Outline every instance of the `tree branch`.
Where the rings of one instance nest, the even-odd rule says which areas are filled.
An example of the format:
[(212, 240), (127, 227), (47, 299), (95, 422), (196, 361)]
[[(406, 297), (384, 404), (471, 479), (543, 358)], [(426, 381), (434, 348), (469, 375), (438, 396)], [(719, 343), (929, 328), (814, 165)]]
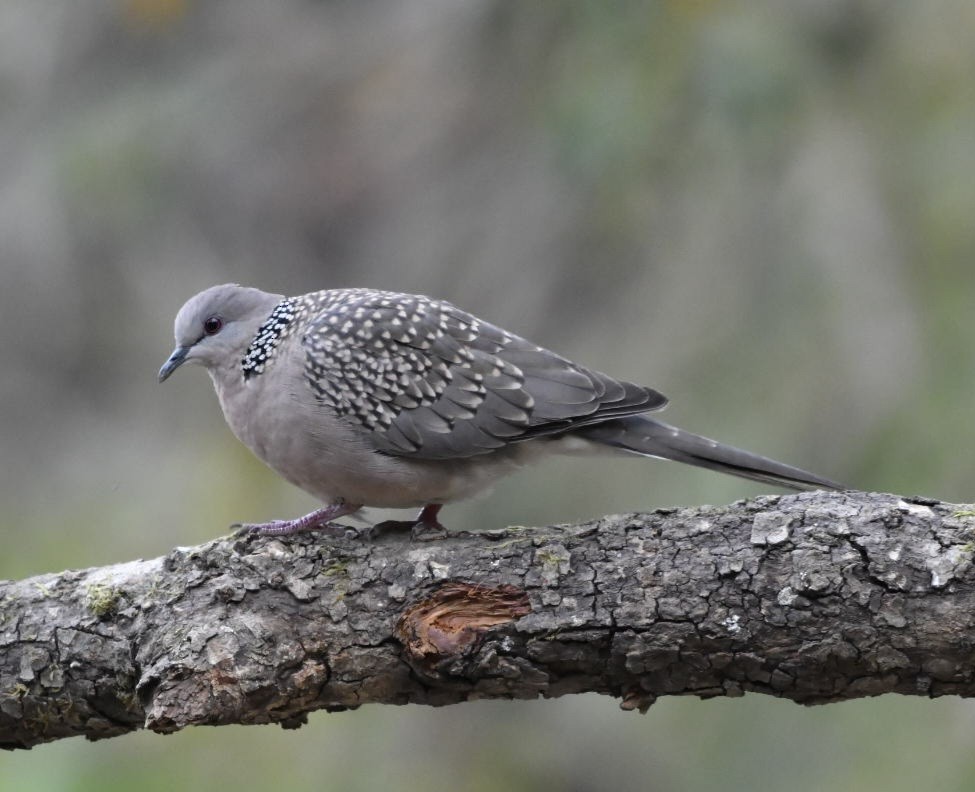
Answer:
[(276, 723), (295, 728), (315, 709), (339, 710), (370, 702), (442, 705), (479, 698), (529, 698), (593, 691), (621, 697), (623, 709), (646, 709), (659, 695), (737, 696), (752, 690), (811, 704), (896, 692), (921, 695), (975, 695), (975, 594), (972, 561), (975, 519), (950, 504), (878, 494), (818, 492), (737, 502), (731, 506), (670, 509), (647, 514), (612, 516), (585, 525), (515, 528), (418, 544), (398, 535), (369, 540), (306, 535), (287, 539), (222, 539), (150, 560), (0, 583), (0, 747), (19, 748), (72, 735), (105, 738), (143, 727), (167, 733), (192, 724)]

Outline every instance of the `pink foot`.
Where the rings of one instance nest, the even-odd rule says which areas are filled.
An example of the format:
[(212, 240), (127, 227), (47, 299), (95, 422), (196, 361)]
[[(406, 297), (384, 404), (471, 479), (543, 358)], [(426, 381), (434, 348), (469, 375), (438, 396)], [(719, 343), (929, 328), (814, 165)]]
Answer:
[(231, 527), (237, 528), (236, 535), (250, 534), (279, 536), (292, 534), (306, 531), (319, 530), (332, 527), (328, 524), (334, 519), (354, 513), (360, 509), (361, 505), (339, 501), (292, 520), (274, 520), (266, 523), (246, 524), (237, 524)]
[(415, 520), (398, 521), (392, 520), (384, 521), (374, 526), (374, 531), (378, 533), (410, 530), (413, 541), (426, 541), (448, 537), (448, 530), (438, 521), (438, 513), (442, 508), (443, 504), (427, 504), (420, 512)]

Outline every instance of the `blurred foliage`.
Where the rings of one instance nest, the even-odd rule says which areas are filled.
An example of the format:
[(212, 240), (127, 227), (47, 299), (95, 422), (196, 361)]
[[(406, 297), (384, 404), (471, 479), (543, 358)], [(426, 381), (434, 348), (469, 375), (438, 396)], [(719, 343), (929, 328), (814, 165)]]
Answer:
[[(270, 474), (230, 437), (203, 372), (186, 370), (160, 388), (154, 375), (171, 346), (172, 316), (185, 298), (206, 285), (231, 280), (292, 294), (332, 286), (364, 285), (435, 294), (603, 370), (655, 386), (673, 398), (673, 422), (867, 488), (972, 501), (974, 369), (967, 320), (975, 293), (975, 49), (975, 5), (965, 1), (789, 0), (504, 3), (493, 0), (391, 2), (191, 0), (8, 0), (0, 6), (0, 442), (3, 452), (0, 575), (9, 577), (151, 556), (223, 533), (230, 522), (298, 514), (313, 504)], [(0, 759), (0, 789), (172, 789), (231, 784), (238, 789), (533, 789), (971, 788), (975, 775), (966, 740), (975, 711), (967, 702), (890, 698), (810, 710), (750, 695), (741, 701), (660, 701), (645, 718), (621, 715), (611, 701), (582, 697), (543, 703), (477, 703), (443, 710), (378, 708), (317, 717), (297, 734), (273, 728), (194, 730), (168, 738), (141, 734), (94, 745), (72, 740)], [(762, 491), (745, 482), (659, 463), (576, 459), (555, 461), (502, 483), (493, 495), (446, 511), (449, 526), (567, 521), (676, 503), (721, 502)]]

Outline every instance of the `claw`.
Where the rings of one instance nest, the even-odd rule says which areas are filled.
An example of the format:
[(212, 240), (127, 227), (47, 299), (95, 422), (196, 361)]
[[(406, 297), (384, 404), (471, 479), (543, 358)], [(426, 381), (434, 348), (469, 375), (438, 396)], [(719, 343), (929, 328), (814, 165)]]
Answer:
[(349, 504), (343, 501), (339, 501), (292, 520), (275, 520), (264, 523), (235, 523), (231, 527), (236, 529), (234, 536), (253, 535), (267, 535), (278, 536), (316, 530), (327, 530), (333, 535), (346, 535), (348, 530), (347, 526), (332, 525), (330, 521), (351, 514), (359, 510), (361, 506), (357, 504)]
[(428, 504), (421, 510), (416, 519), (403, 521), (389, 520), (376, 524), (373, 529), (377, 534), (410, 530), (412, 541), (428, 541), (446, 538), (449, 534), (448, 530), (438, 521), (437, 516), (443, 504)]

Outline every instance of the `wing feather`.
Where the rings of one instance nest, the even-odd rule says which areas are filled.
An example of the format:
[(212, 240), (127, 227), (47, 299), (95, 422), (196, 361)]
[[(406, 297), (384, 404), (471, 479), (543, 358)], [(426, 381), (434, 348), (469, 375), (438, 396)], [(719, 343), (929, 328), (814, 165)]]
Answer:
[(614, 418), (661, 408), (667, 401), (659, 392), (585, 368), (445, 303), (418, 296), (358, 289), (326, 291), (307, 296), (315, 303), (302, 342), (306, 357), (305, 375), (316, 396), (344, 416), (356, 421), (368, 430), (378, 450), (395, 455), (434, 459), (460, 458), (489, 453), (510, 443), (561, 433)]

